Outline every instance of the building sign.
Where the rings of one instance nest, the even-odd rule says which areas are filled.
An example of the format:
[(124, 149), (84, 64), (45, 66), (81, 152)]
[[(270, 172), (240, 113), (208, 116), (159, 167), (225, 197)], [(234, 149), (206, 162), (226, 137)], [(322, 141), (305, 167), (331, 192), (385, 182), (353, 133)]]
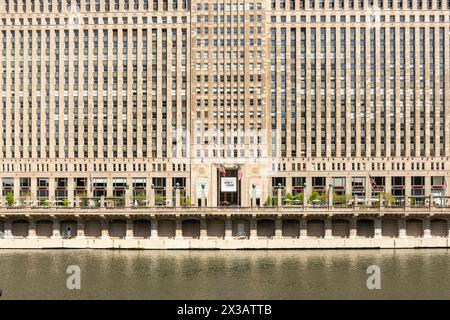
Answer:
[(237, 192), (237, 181), (236, 177), (222, 177), (221, 180), (221, 192)]
[[(202, 193), (203, 191), (206, 198), (208, 195), (208, 179), (206, 178), (200, 178), (196, 180), (196, 190), (197, 198), (201, 198), (202, 197)], [(202, 184), (204, 187), (204, 192), (202, 186)]]

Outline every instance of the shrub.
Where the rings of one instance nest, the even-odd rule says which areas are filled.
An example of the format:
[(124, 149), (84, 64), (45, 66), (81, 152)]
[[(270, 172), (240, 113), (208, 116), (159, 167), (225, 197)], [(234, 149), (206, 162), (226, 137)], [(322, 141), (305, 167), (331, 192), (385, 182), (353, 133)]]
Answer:
[(65, 208), (69, 207), (69, 201), (66, 197), (64, 200), (63, 198), (63, 207), (67, 207)]
[(8, 192), (6, 196), (6, 203), (8, 207), (10, 207), (14, 205), (15, 201), (15, 200), (14, 196), (12, 192)]

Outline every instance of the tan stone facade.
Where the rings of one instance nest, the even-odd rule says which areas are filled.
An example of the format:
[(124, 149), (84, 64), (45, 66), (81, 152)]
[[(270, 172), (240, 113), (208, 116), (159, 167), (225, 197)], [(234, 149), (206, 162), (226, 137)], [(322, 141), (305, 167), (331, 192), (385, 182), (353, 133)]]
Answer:
[[(450, 81), (450, 9), (446, 1), (325, 1), (237, 0), (233, 2), (165, 0), (45, 0), (39, 1), (5, 0), (0, 3), (1, 96), (0, 167), (2, 205), (7, 204), (6, 195), (12, 192), (16, 205), (79, 205), (84, 198), (89, 205), (113, 200), (117, 204), (174, 205), (178, 198), (181, 204), (214, 206), (225, 205), (251, 206), (253, 197), (260, 206), (279, 192), (274, 187), (280, 187), (282, 196), (314, 193), (338, 196), (343, 203), (375, 203), (381, 193), (391, 194), (399, 203), (423, 204), (431, 194), (437, 205), (447, 205), (450, 174), (450, 102), (448, 85)], [(223, 193), (219, 169), (223, 165), (229, 177), (237, 177), (238, 166), (242, 175), (233, 192)]]

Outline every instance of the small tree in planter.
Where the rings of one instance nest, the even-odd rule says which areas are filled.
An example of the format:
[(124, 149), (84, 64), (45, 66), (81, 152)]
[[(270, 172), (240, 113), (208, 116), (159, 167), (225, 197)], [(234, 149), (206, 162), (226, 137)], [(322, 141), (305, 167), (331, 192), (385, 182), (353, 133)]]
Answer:
[(269, 196), (266, 201), (266, 205), (268, 206), (272, 206), (273, 204), (273, 200), (271, 196)]
[(42, 205), (45, 207), (49, 207), (50, 205), (50, 203), (48, 199), (44, 199), (46, 200), (43, 200)]
[(315, 200), (319, 200), (319, 193), (317, 191), (313, 191), (310, 196), (309, 199), (309, 201), (310, 203)]
[(69, 207), (69, 201), (66, 197), (65, 199), (63, 199), (62, 203), (65, 208)]
[(291, 193), (288, 193), (286, 194), (284, 199), (286, 204), (288, 205), (292, 205), (294, 197), (293, 196)]
[(301, 206), (303, 203), (304, 198), (304, 194), (302, 193), (297, 193), (295, 196), (295, 201), (296, 199)]
[(12, 192), (8, 192), (6, 196), (6, 203), (8, 207), (10, 207), (14, 205), (15, 201), (15, 200), (14, 196)]

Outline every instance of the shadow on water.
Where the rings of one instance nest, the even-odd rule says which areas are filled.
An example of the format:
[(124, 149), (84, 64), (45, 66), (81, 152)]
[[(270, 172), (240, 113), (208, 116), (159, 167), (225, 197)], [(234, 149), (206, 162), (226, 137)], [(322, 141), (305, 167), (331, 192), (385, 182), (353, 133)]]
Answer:
[[(445, 249), (412, 250), (311, 250), (297, 251), (293, 250), (271, 251), (133, 251), (86, 250), (0, 250), (0, 287), (3, 291), (3, 299), (450, 299), (450, 251)], [(66, 286), (67, 275), (66, 268), (72, 264), (81, 268), (81, 290), (68, 290)], [(368, 290), (366, 284), (368, 276), (366, 270), (371, 264), (381, 267), (381, 290)]]

